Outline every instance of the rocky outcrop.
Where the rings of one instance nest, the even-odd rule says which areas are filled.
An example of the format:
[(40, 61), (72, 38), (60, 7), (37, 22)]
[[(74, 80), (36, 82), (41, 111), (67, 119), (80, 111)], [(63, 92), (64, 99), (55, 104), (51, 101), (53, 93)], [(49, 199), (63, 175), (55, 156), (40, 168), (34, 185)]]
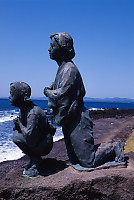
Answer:
[(121, 118), (127, 116), (134, 116), (134, 109), (124, 109), (110, 108), (106, 108), (103, 110), (91, 110), (90, 113), (91, 118), (97, 120), (95, 119), (105, 118), (109, 118), (114, 117), (118, 119), (119, 118)]
[[(22, 176), (22, 173), (28, 162), (28, 158), (26, 156), (20, 159), (12, 161), (7, 161), (0, 164), (0, 200), (8, 199), (29, 200), (37, 200), (41, 199), (48, 200), (88, 200), (126, 200), (130, 200), (134, 199), (134, 153), (132, 152), (126, 154), (126, 159), (128, 156), (128, 164), (127, 168), (114, 168), (97, 170), (90, 172), (79, 172), (74, 169), (68, 165), (68, 159), (65, 148), (64, 139), (54, 143), (53, 149), (50, 154), (44, 157), (43, 169), (45, 173), (43, 176), (39, 176), (35, 178), (27, 178)], [(94, 132), (95, 140), (97, 143), (101, 141), (107, 141), (107, 139), (115, 139), (127, 137), (130, 133), (134, 124), (134, 117), (127, 117), (125, 118), (109, 118), (101, 119), (94, 121), (95, 125)], [(123, 127), (127, 127), (127, 129)]]
[(125, 200), (130, 200), (134, 199), (134, 153), (129, 153), (125, 155), (129, 157), (128, 164), (128, 168), (118, 168), (98, 170), (91, 172), (79, 172), (75, 170), (64, 162), (59, 160), (53, 159), (45, 159), (44, 162), (46, 162), (44, 169), (47, 173), (43, 176), (39, 176), (35, 178), (27, 178), (22, 176), (23, 167), (11, 170), (4, 178), (0, 180), (0, 199), (31, 199), (29, 200), (36, 199), (58, 200), (61, 199), (72, 200), (76, 199), (83, 200), (89, 199), (93, 200), (102, 199), (108, 200), (112, 199)]

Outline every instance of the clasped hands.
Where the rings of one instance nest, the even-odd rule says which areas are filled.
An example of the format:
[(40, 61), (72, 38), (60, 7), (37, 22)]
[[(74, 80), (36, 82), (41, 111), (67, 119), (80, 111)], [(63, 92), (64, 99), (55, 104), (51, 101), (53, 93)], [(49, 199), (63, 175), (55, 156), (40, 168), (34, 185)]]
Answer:
[(20, 120), (18, 116), (17, 118), (13, 119), (14, 125), (13, 131), (14, 130), (18, 130), (20, 133), (20, 128), (19, 123), (20, 125)]
[(54, 83), (52, 82), (49, 87), (45, 87), (44, 90), (44, 94), (47, 98), (48, 96), (48, 90), (52, 90), (53, 86)]

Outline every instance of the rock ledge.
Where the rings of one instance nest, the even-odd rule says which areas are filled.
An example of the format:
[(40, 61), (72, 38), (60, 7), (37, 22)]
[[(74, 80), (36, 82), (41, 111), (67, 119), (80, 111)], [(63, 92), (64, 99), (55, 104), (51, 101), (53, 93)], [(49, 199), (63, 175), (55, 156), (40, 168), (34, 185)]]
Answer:
[[(129, 157), (128, 164), (128, 168), (118, 168), (98, 170), (91, 172), (79, 172), (69, 166), (63, 161), (58, 160), (54, 159), (46, 159), (47, 166), (46, 167), (46, 176), (39, 176), (35, 178), (27, 178), (22, 176), (22, 174), (24, 167), (19, 168), (11, 170), (4, 178), (0, 180), (0, 199), (26, 199), (24, 200), (31, 199), (29, 200), (36, 199), (57, 200), (61, 199), (72, 200), (78, 199), (81, 200), (85, 200), (89, 199), (94, 200), (101, 199), (108, 200), (112, 199), (125, 200), (130, 200), (134, 199), (134, 168), (133, 170), (134, 162), (134, 153), (131, 152), (125, 155)], [(49, 163), (51, 166), (50, 168)]]

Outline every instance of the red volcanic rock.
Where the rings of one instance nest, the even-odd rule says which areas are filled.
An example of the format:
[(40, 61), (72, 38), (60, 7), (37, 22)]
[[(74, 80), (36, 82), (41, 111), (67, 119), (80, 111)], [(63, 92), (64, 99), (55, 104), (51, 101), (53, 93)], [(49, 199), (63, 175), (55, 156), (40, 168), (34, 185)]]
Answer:
[[(60, 200), (73, 200), (77, 199), (82, 200), (98, 200), (102, 199), (107, 200), (130, 200), (134, 199), (134, 153), (130, 153), (126, 154), (126, 157), (129, 157), (128, 164), (127, 168), (113, 168), (100, 170), (96, 170), (91, 172), (79, 172), (74, 169), (68, 165), (68, 159), (64, 142), (64, 139), (54, 143), (53, 149), (44, 159), (43, 168), (44, 172), (43, 176), (39, 176), (35, 178), (27, 178), (22, 176), (22, 173), (28, 162), (27, 156), (17, 160), (11, 161), (7, 161), (0, 163), (0, 200), (7, 199), (16, 199), (20, 200), (23, 199), (27, 200), (28, 199), (33, 200), (31, 199)], [(94, 131), (95, 143), (106, 142), (112, 140), (127, 139), (131, 133), (134, 126), (134, 119), (132, 115), (130, 115), (123, 117), (101, 118), (97, 120), (93, 120), (94, 124)]]
[[(54, 163), (53, 166), (49, 166), (49, 173), (45, 176), (41, 176), (34, 178), (26, 178), (22, 176), (23, 167), (11, 170), (4, 178), (0, 180), (0, 198), (3, 199), (26, 199), (24, 200), (31, 199), (29, 200), (36, 199), (45, 199), (58, 200), (60, 199), (73, 200), (77, 199), (82, 200), (93, 199), (97, 200), (102, 199), (108, 200), (111, 199), (126, 200), (130, 200), (134, 199), (134, 167), (133, 169), (134, 163), (134, 153), (130, 153), (126, 155), (130, 158), (127, 168), (118, 168), (98, 170), (91, 172), (79, 172), (73, 169), (72, 167), (64, 165), (62, 161), (51, 160), (50, 164)], [(56, 167), (60, 167), (58, 171), (54, 171)]]

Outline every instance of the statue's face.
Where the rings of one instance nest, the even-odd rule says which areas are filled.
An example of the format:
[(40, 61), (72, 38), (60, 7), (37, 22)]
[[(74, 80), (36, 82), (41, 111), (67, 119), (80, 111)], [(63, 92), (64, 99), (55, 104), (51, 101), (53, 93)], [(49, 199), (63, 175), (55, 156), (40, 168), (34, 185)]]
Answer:
[(11, 86), (10, 90), (10, 94), (9, 98), (11, 105), (16, 106), (18, 106), (20, 101), (19, 96), (16, 92), (13, 86), (12, 88)]
[(51, 39), (50, 48), (48, 49), (50, 58), (54, 60), (59, 60), (61, 52), (61, 50), (60, 46), (59, 46), (54, 38)]

